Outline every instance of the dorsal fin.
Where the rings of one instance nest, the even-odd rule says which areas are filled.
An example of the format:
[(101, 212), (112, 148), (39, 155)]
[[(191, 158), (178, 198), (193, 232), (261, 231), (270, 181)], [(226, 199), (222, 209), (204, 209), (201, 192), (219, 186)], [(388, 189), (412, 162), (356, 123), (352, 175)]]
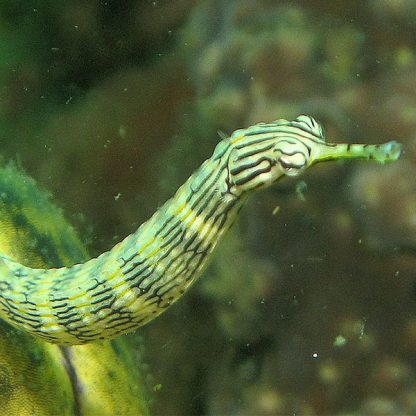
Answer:
[(221, 140), (227, 139), (228, 137), (228, 135), (224, 132), (220, 130), (217, 130), (217, 134), (218, 134)]

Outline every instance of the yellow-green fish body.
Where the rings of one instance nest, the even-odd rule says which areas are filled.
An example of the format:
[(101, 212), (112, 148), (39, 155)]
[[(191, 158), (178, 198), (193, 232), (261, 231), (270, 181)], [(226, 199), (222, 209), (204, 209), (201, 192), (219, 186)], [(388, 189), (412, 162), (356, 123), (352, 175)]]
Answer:
[(111, 338), (136, 329), (156, 317), (185, 293), (207, 265), (216, 247), (237, 216), (246, 199), (257, 190), (271, 185), (284, 176), (296, 176), (310, 166), (321, 161), (352, 158), (371, 159), (381, 162), (396, 160), (399, 156), (401, 147), (396, 141), (380, 145), (326, 143), (321, 126), (312, 117), (300, 116), (294, 121), (278, 120), (271, 123), (262, 123), (235, 132), (218, 143), (213, 154), (148, 221), (135, 232), (107, 252), (84, 263), (67, 268), (51, 269), (34, 269), (27, 267), (4, 255), (0, 264), (0, 317), (19, 328), (52, 342), (70, 345)]

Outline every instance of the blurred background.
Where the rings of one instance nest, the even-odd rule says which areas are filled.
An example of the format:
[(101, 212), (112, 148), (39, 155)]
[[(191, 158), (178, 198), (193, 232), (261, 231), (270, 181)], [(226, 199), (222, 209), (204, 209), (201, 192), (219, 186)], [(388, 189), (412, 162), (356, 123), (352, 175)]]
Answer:
[(191, 291), (165, 314), (130, 337), (144, 343), (148, 385), (153, 414), (264, 415), (389, 415), (416, 414), (416, 2), (412, 0), (293, 1), (249, 0), (176, 0), (142, 1), (65, 0), (21, 1), (0, 2), (0, 153), (4, 161), (16, 160), (54, 199), (78, 229), (93, 255), (106, 251), (145, 221), (209, 155), (219, 139), (218, 130), (229, 133), (254, 123), (309, 114), (322, 121), (330, 141), (381, 143), (394, 138), (405, 145), (402, 160), (386, 167), (364, 162), (325, 164), (307, 172), (302, 178), (282, 183), (254, 196), (221, 246), (211, 266)]

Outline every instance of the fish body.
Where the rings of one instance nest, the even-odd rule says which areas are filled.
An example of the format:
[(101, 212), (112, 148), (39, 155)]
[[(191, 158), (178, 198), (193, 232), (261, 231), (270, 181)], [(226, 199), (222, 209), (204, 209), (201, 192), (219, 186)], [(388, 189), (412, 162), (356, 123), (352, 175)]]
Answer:
[(292, 122), (282, 119), (269, 123), (260, 123), (245, 129), (236, 130), (230, 137), (223, 138), (217, 145), (212, 155), (147, 222), (109, 251), (84, 263), (56, 269), (31, 269), (4, 255), (0, 255), (0, 317), (18, 328), (52, 342), (66, 345), (87, 343), (95, 340), (112, 338), (140, 327), (155, 318), (182, 296), (201, 274), (211, 259), (216, 247), (237, 217), (246, 200), (258, 190), (272, 185), (285, 176), (297, 176), (311, 166), (322, 161), (345, 159), (371, 159), (382, 163), (397, 160), (401, 151), (401, 145), (394, 141), (379, 145), (326, 143), (322, 126), (310, 116), (300, 116)]

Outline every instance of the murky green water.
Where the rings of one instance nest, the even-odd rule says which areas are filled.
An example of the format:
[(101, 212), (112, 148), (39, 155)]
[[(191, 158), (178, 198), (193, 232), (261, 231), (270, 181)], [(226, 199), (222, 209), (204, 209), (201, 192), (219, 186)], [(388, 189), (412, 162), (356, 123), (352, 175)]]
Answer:
[(137, 337), (144, 338), (144, 358), (153, 414), (270, 415), (391, 415), (416, 413), (416, 297), (415, 293), (416, 249), (416, 4), (413, 0), (319, 1), (184, 0), (111, 2), (113, 1), (72, 1), (8, 2), (0, 3), (0, 152), (4, 160), (16, 160), (44, 189), (48, 189), (94, 255), (108, 249), (146, 220), (211, 153), (222, 131), (226, 134), (254, 123), (309, 114), (322, 121), (330, 141), (379, 143), (395, 138), (404, 144), (403, 158), (397, 163), (385, 166), (357, 162), (318, 166), (298, 180), (290, 180), (256, 195), (242, 211), (240, 218), (221, 246), (214, 261), (191, 291), (167, 313), (130, 337), (133, 350)]

